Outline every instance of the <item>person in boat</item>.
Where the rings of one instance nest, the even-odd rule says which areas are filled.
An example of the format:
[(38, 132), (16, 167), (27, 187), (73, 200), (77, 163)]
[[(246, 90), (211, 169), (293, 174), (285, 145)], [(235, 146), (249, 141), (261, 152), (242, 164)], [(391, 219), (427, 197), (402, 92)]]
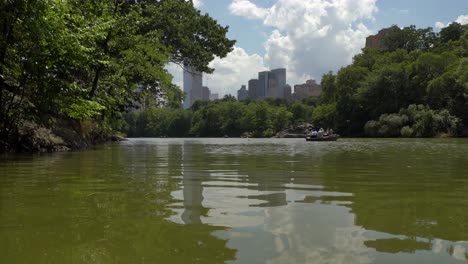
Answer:
[(313, 137), (317, 137), (318, 132), (314, 129), (312, 129), (310, 136)]
[(317, 133), (317, 137), (319, 138), (322, 138), (324, 134), (324, 129), (322, 128), (321, 127)]

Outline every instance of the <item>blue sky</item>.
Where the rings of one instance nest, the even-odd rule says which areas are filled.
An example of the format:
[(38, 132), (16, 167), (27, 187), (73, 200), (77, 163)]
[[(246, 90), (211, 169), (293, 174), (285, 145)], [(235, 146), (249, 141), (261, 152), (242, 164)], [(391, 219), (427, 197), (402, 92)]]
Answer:
[[(348, 65), (365, 44), (365, 37), (376, 32), (380, 29), (395, 24), (401, 27), (412, 25), (419, 27), (433, 27), (435, 31), (453, 21), (457, 21), (463, 24), (468, 23), (468, 0), (304, 0), (195, 0), (194, 5), (204, 13), (208, 13), (222, 25), (229, 25), (229, 37), (237, 40), (234, 51), (223, 59), (216, 58), (210, 65), (215, 68), (215, 74), (204, 75), (204, 82), (214, 93), (235, 95), (237, 90), (251, 78), (257, 78), (257, 71), (282, 67), (287, 68), (287, 81), (291, 86), (301, 83), (310, 78), (319, 80), (323, 74), (331, 70), (335, 72), (341, 67)], [(175, 65), (168, 68), (174, 74), (174, 82), (182, 87), (182, 72)]]

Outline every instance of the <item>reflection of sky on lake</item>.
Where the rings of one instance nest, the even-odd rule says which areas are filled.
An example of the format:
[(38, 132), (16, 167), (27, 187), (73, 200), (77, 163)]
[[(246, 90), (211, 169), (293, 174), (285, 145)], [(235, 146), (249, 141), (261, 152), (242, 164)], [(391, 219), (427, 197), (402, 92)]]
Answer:
[[(171, 204), (174, 214), (169, 219), (177, 223), (209, 225), (227, 227), (227, 230), (217, 231), (213, 234), (229, 241), (227, 246), (237, 250), (236, 263), (401, 263), (454, 263), (468, 260), (468, 243), (464, 241), (449, 241), (441, 239), (394, 233), (390, 234), (379, 230), (370, 230), (358, 225), (353, 207), (356, 203), (352, 187), (346, 193), (337, 188), (335, 192), (328, 182), (327, 174), (334, 170), (329, 161), (343, 157), (341, 155), (363, 155), (369, 159), (370, 167), (362, 168), (348, 160), (344, 160), (352, 173), (368, 176), (380, 172), (378, 165), (384, 157), (380, 157), (379, 147), (386, 142), (375, 141), (368, 146), (351, 142), (326, 146), (321, 145), (310, 151), (300, 143), (282, 145), (273, 143), (266, 146), (254, 143), (218, 145), (210, 141), (203, 144), (197, 141), (197, 147), (186, 143), (182, 147), (180, 189), (172, 192), (173, 197), (181, 202)], [(418, 152), (418, 144), (427, 146), (422, 143), (407, 145), (404, 141), (394, 143), (398, 149), (401, 143), (408, 153)], [(408, 168), (421, 166), (417, 161), (408, 160), (402, 165), (395, 163), (397, 167)], [(415, 223), (422, 226), (436, 225), (439, 223), (422, 219)], [(392, 182), (371, 182), (384, 187)], [(325, 154), (339, 150), (340, 156)], [(439, 144), (438, 148), (448, 148), (447, 144)], [(306, 166), (303, 160), (311, 161)], [(434, 145), (427, 148), (433, 151)], [(367, 222), (361, 217), (360, 222)], [(376, 157), (371, 156), (375, 150)]]

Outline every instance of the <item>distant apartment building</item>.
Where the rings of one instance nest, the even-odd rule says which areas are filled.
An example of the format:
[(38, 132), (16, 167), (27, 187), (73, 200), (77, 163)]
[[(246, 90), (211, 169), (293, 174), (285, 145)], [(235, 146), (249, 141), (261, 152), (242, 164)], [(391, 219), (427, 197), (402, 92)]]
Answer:
[(268, 83), (266, 95), (267, 98), (277, 98), (277, 94), (278, 86), (277, 80), (276, 80), (273, 78), (269, 78), (268, 81)]
[(201, 100), (203, 91), (202, 86), (202, 73), (198, 71), (193, 67), (185, 64), (183, 75), (183, 90), (186, 95), (183, 106), (184, 109), (190, 108), (196, 100)]
[(277, 69), (271, 70), (269, 76), (270, 80), (274, 80), (274, 82), (273, 82), (276, 86), (274, 90), (273, 95), (272, 97), (277, 98), (284, 98), (285, 91), (286, 85), (286, 69), (284, 68), (279, 68)]
[(191, 91), (190, 96), (190, 107), (195, 101), (202, 100), (203, 87), (201, 86), (194, 86)]
[(294, 88), (294, 93), (292, 94), (292, 98), (299, 101), (311, 96), (319, 96), (321, 92), (321, 85), (317, 84), (315, 80), (307, 80), (305, 84), (295, 85)]
[(199, 86), (192, 88), (191, 97), (191, 104), (195, 103), (196, 101), (205, 100), (210, 100), (210, 94), (211, 94), (210, 90), (207, 86), (197, 87)]
[(290, 100), (292, 95), (292, 90), (291, 86), (287, 84), (285, 87), (284, 93), (284, 97), (282, 97), (288, 100)]
[(268, 88), (269, 73), (268, 71), (258, 72), (258, 83), (259, 95), (259, 99), (264, 98), (266, 97)]
[(392, 31), (392, 30), (399, 29), (399, 27), (395, 25), (392, 26), (388, 28), (384, 28), (378, 31), (379, 32), (375, 35), (371, 35), (366, 38), (366, 43), (365, 47), (368, 48), (372, 48), (381, 49), (383, 48), (382, 41), (386, 34)]
[(248, 91), (245, 85), (242, 85), (240, 89), (237, 92), (237, 97), (238, 101), (247, 100), (249, 97)]
[(252, 100), (256, 100), (260, 98), (259, 80), (257, 79), (252, 79), (248, 81), (248, 94), (250, 99)]
[(210, 90), (207, 86), (203, 86), (202, 89), (202, 100), (210, 100), (211, 91)]
[(275, 98), (284, 98), (286, 85), (286, 68), (280, 68), (269, 71), (258, 72), (258, 80), (259, 98), (264, 98), (268, 97)]

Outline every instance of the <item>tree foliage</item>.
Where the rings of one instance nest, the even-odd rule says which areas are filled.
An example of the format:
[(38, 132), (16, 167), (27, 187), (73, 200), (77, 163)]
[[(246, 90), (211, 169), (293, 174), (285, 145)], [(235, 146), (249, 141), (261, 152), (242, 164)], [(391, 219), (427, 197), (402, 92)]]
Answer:
[(407, 108), (401, 109), (399, 113), (385, 114), (381, 115), (378, 120), (372, 120), (367, 122), (364, 128), (366, 135), (373, 137), (397, 137), (401, 136), (406, 137), (432, 137), (441, 133), (445, 133), (453, 135), (457, 135), (459, 123), (459, 119), (452, 115), (446, 110), (433, 110), (426, 106), (422, 105), (411, 105)]
[[(342, 68), (335, 74), (329, 72), (322, 77), (323, 92), (318, 105), (314, 110), (313, 122), (324, 126), (336, 128), (340, 134), (376, 136), (417, 136), (426, 137), (444, 133), (455, 135), (459, 132), (461, 126), (468, 124), (468, 65), (466, 57), (468, 53), (468, 26), (452, 23), (438, 34), (433, 32), (431, 28), (421, 29), (412, 26), (401, 29), (393, 28), (383, 39), (384, 49), (364, 48), (361, 53), (355, 56), (352, 64)], [(407, 121), (401, 112), (409, 111), (412, 115), (406, 114)]]
[(169, 62), (194, 65), (199, 71), (212, 72), (208, 65), (215, 56), (224, 57), (233, 49), (234, 41), (226, 37), (228, 28), (218, 24), (216, 20), (194, 8), (192, 2), (183, 0), (141, 1), (113, 0), (93, 1), (27, 0), (0, 1), (0, 137), (2, 146), (12, 139), (18, 124), (26, 120), (47, 123), (47, 116), (61, 115), (78, 120), (93, 120), (103, 127), (108, 127), (131, 105), (136, 101), (145, 101), (140, 98), (147, 95), (151, 97), (164, 96), (169, 105), (179, 107), (182, 99), (182, 94), (176, 85), (171, 84), (172, 78), (164, 67)]
[(239, 137), (246, 133), (254, 137), (270, 137), (294, 123), (311, 122), (312, 107), (300, 102), (291, 102), (279, 100), (251, 101), (245, 101), (239, 102), (231, 97), (226, 97), (221, 100), (215, 101), (199, 101), (195, 102), (191, 109), (183, 110), (165, 108), (159, 109), (151, 109), (137, 113), (131, 113), (127, 115), (128, 130), (124, 131), (130, 136), (159, 137), (180, 137), (184, 136), (207, 137), (220, 137), (224, 136), (235, 137)]

